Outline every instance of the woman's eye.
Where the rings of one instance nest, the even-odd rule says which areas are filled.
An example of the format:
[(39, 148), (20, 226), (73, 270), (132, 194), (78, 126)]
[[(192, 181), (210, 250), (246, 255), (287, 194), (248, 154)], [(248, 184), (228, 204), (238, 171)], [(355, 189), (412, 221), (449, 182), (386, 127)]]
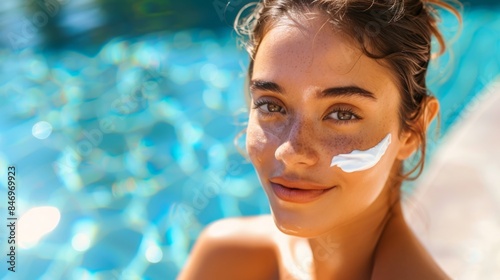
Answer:
[(281, 111), (281, 107), (275, 104), (267, 104), (266, 106), (262, 106), (268, 110), (266, 111), (273, 112), (279, 112)]
[(254, 108), (257, 109), (258, 109), (265, 113), (283, 113), (284, 111), (283, 107), (273, 103), (265, 101), (261, 102), (258, 102), (253, 105), (255, 105)]
[(330, 115), (333, 119), (341, 121), (345, 121), (358, 119), (358, 118), (354, 113), (349, 111), (344, 111), (340, 110), (332, 113)]

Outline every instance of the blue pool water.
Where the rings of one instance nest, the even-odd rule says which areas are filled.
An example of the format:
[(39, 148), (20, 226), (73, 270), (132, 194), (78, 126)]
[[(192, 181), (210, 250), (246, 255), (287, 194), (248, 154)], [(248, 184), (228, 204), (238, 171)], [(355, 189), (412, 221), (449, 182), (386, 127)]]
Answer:
[[(54, 54), (38, 53), (30, 49), (14, 52), (7, 49), (1, 50), (0, 102), (0, 168), (4, 173), (9, 165), (17, 168), (17, 216), (28, 219), (28, 209), (34, 218), (24, 229), (25, 235), (18, 231), (17, 270), (15, 274), (7, 272), (4, 250), (7, 246), (3, 232), (1, 238), (2, 257), (0, 275), (4, 279), (173, 279), (181, 268), (194, 241), (202, 228), (209, 222), (224, 217), (269, 213), (266, 197), (260, 187), (252, 166), (241, 156), (232, 141), (242, 129), (245, 118), (243, 83), (247, 62), (246, 54), (236, 48), (235, 35), (229, 31), (222, 37), (206, 30), (192, 30), (169, 34), (154, 34), (132, 40), (116, 39), (107, 43), (97, 55), (91, 56), (68, 50)], [(500, 11), (473, 10), (465, 13), (463, 33), (451, 47), (453, 56), (446, 55), (432, 66), (429, 77), (430, 88), (441, 101), (441, 137), (465, 115), (466, 106), (478, 98), (477, 94), (500, 73)], [(448, 39), (455, 35), (454, 21), (445, 14), (444, 28)], [(55, 224), (52, 231), (43, 235), (43, 224)], [(2, 203), (0, 216), (5, 222), (7, 213), (6, 204)], [(6, 197), (6, 179), (0, 182), (2, 197)]]

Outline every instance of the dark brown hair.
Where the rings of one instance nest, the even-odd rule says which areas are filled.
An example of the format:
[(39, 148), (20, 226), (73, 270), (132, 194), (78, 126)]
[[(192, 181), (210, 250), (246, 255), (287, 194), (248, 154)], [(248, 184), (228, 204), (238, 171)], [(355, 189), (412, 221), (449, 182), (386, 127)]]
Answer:
[[(440, 46), (439, 55), (445, 51), (446, 46), (442, 35), (439, 31), (437, 25), (439, 17), (436, 8), (442, 8), (451, 12), (461, 21), (460, 13), (453, 5), (441, 0), (288, 0), (262, 0), (261, 2), (250, 4), (242, 9), (235, 22), (235, 31), (243, 37), (242, 45), (247, 51), (250, 57), (250, 62), (247, 75), (246, 90), (253, 73), (254, 59), (260, 44), (267, 31), (283, 17), (288, 16), (292, 18), (307, 12), (320, 11), (327, 16), (332, 27), (343, 32), (356, 41), (365, 55), (371, 58), (380, 60), (392, 70), (395, 75), (401, 96), (400, 115), (400, 131), (409, 131), (418, 136), (420, 142), (418, 163), (406, 174), (402, 174), (402, 164), (399, 174), (400, 180), (407, 179), (415, 179), (421, 174), (424, 165), (426, 146), (426, 127), (419, 121), (424, 113), (428, 99), (433, 98), (427, 89), (426, 76), (428, 65), (431, 58), (431, 40), (434, 35)], [(246, 17), (241, 16), (244, 10), (254, 4), (254, 10)], [(416, 176), (409, 177), (416, 171)]]

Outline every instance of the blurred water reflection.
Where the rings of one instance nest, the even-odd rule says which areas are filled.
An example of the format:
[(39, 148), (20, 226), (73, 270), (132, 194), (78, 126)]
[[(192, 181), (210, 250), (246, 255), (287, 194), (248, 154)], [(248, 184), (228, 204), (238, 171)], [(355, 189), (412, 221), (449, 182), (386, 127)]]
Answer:
[(213, 30), (231, 27), (237, 11), (252, 0), (238, 0), (234, 1), (218, 0), (211, 1), (199, 0), (178, 1), (162, 0), (18, 0), (4, 0), (0, 5), (0, 30), (3, 36), (0, 36), (0, 47), (8, 47), (17, 51), (33, 46), (51, 49), (71, 48), (89, 51), (95, 51), (97, 46), (117, 36), (136, 37), (142, 35), (166, 30), (175, 31), (200, 27)]
[[(2, 266), (0, 276), (10, 279), (173, 279), (184, 262), (190, 247), (204, 225), (221, 217), (269, 213), (267, 201), (252, 168), (231, 143), (243, 127), (245, 108), (243, 93), (244, 66), (248, 62), (245, 53), (237, 50), (234, 35), (228, 31), (223, 35), (206, 30), (191, 30), (169, 33), (156, 33), (131, 39), (116, 38), (104, 44), (94, 56), (70, 49), (57, 52), (43, 52), (28, 48), (16, 51), (1, 49), (2, 66), (0, 81), (0, 112), (0, 168), (5, 171), (11, 164), (18, 168), (18, 215), (33, 213), (45, 224), (58, 222), (51, 232), (41, 227), (33, 230), (42, 230), (38, 243), (24, 248), (18, 247), (19, 262), (16, 274), (8, 274)], [(435, 65), (430, 74), (431, 88), (442, 101), (441, 131), (445, 133), (480, 90), (500, 72), (500, 20), (497, 11), (477, 10), (466, 14), (462, 37), (453, 45), (454, 61), (445, 56)], [(445, 20), (445, 29), (449, 39), (456, 30), (449, 21)], [(444, 83), (442, 73), (455, 70)], [(41, 213), (42, 209), (51, 209), (53, 218)]]

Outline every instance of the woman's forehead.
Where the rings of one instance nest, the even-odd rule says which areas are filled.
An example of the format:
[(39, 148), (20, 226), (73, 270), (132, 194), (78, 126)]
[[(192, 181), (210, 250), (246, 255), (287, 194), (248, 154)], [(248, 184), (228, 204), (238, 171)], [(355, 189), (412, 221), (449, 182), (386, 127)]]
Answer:
[[(307, 71), (311, 68), (326, 67), (333, 71), (340, 73), (346, 73), (355, 65), (362, 53), (339, 34), (332, 32), (325, 32), (321, 30), (313, 34), (313, 29), (301, 30), (293, 26), (283, 25), (279, 25), (268, 31), (264, 37), (259, 47), (255, 60), (255, 64), (263, 64), (265, 69), (269, 69), (269, 64), (276, 66), (282, 66), (288, 68), (292, 68), (298, 71), (303, 70)], [(254, 70), (258, 70), (259, 65), (255, 65)]]
[(267, 80), (286, 82), (293, 81), (298, 83), (306, 81), (310, 83), (316, 83), (316, 86), (325, 86), (354, 84), (381, 88), (384, 84), (391, 83), (395, 80), (390, 70), (375, 60), (367, 57), (356, 44), (354, 40), (343, 33), (332, 29), (327, 22), (320, 18), (315, 18), (299, 24), (295, 21), (287, 20), (270, 28), (264, 37), (259, 47), (255, 58), (252, 78)]

